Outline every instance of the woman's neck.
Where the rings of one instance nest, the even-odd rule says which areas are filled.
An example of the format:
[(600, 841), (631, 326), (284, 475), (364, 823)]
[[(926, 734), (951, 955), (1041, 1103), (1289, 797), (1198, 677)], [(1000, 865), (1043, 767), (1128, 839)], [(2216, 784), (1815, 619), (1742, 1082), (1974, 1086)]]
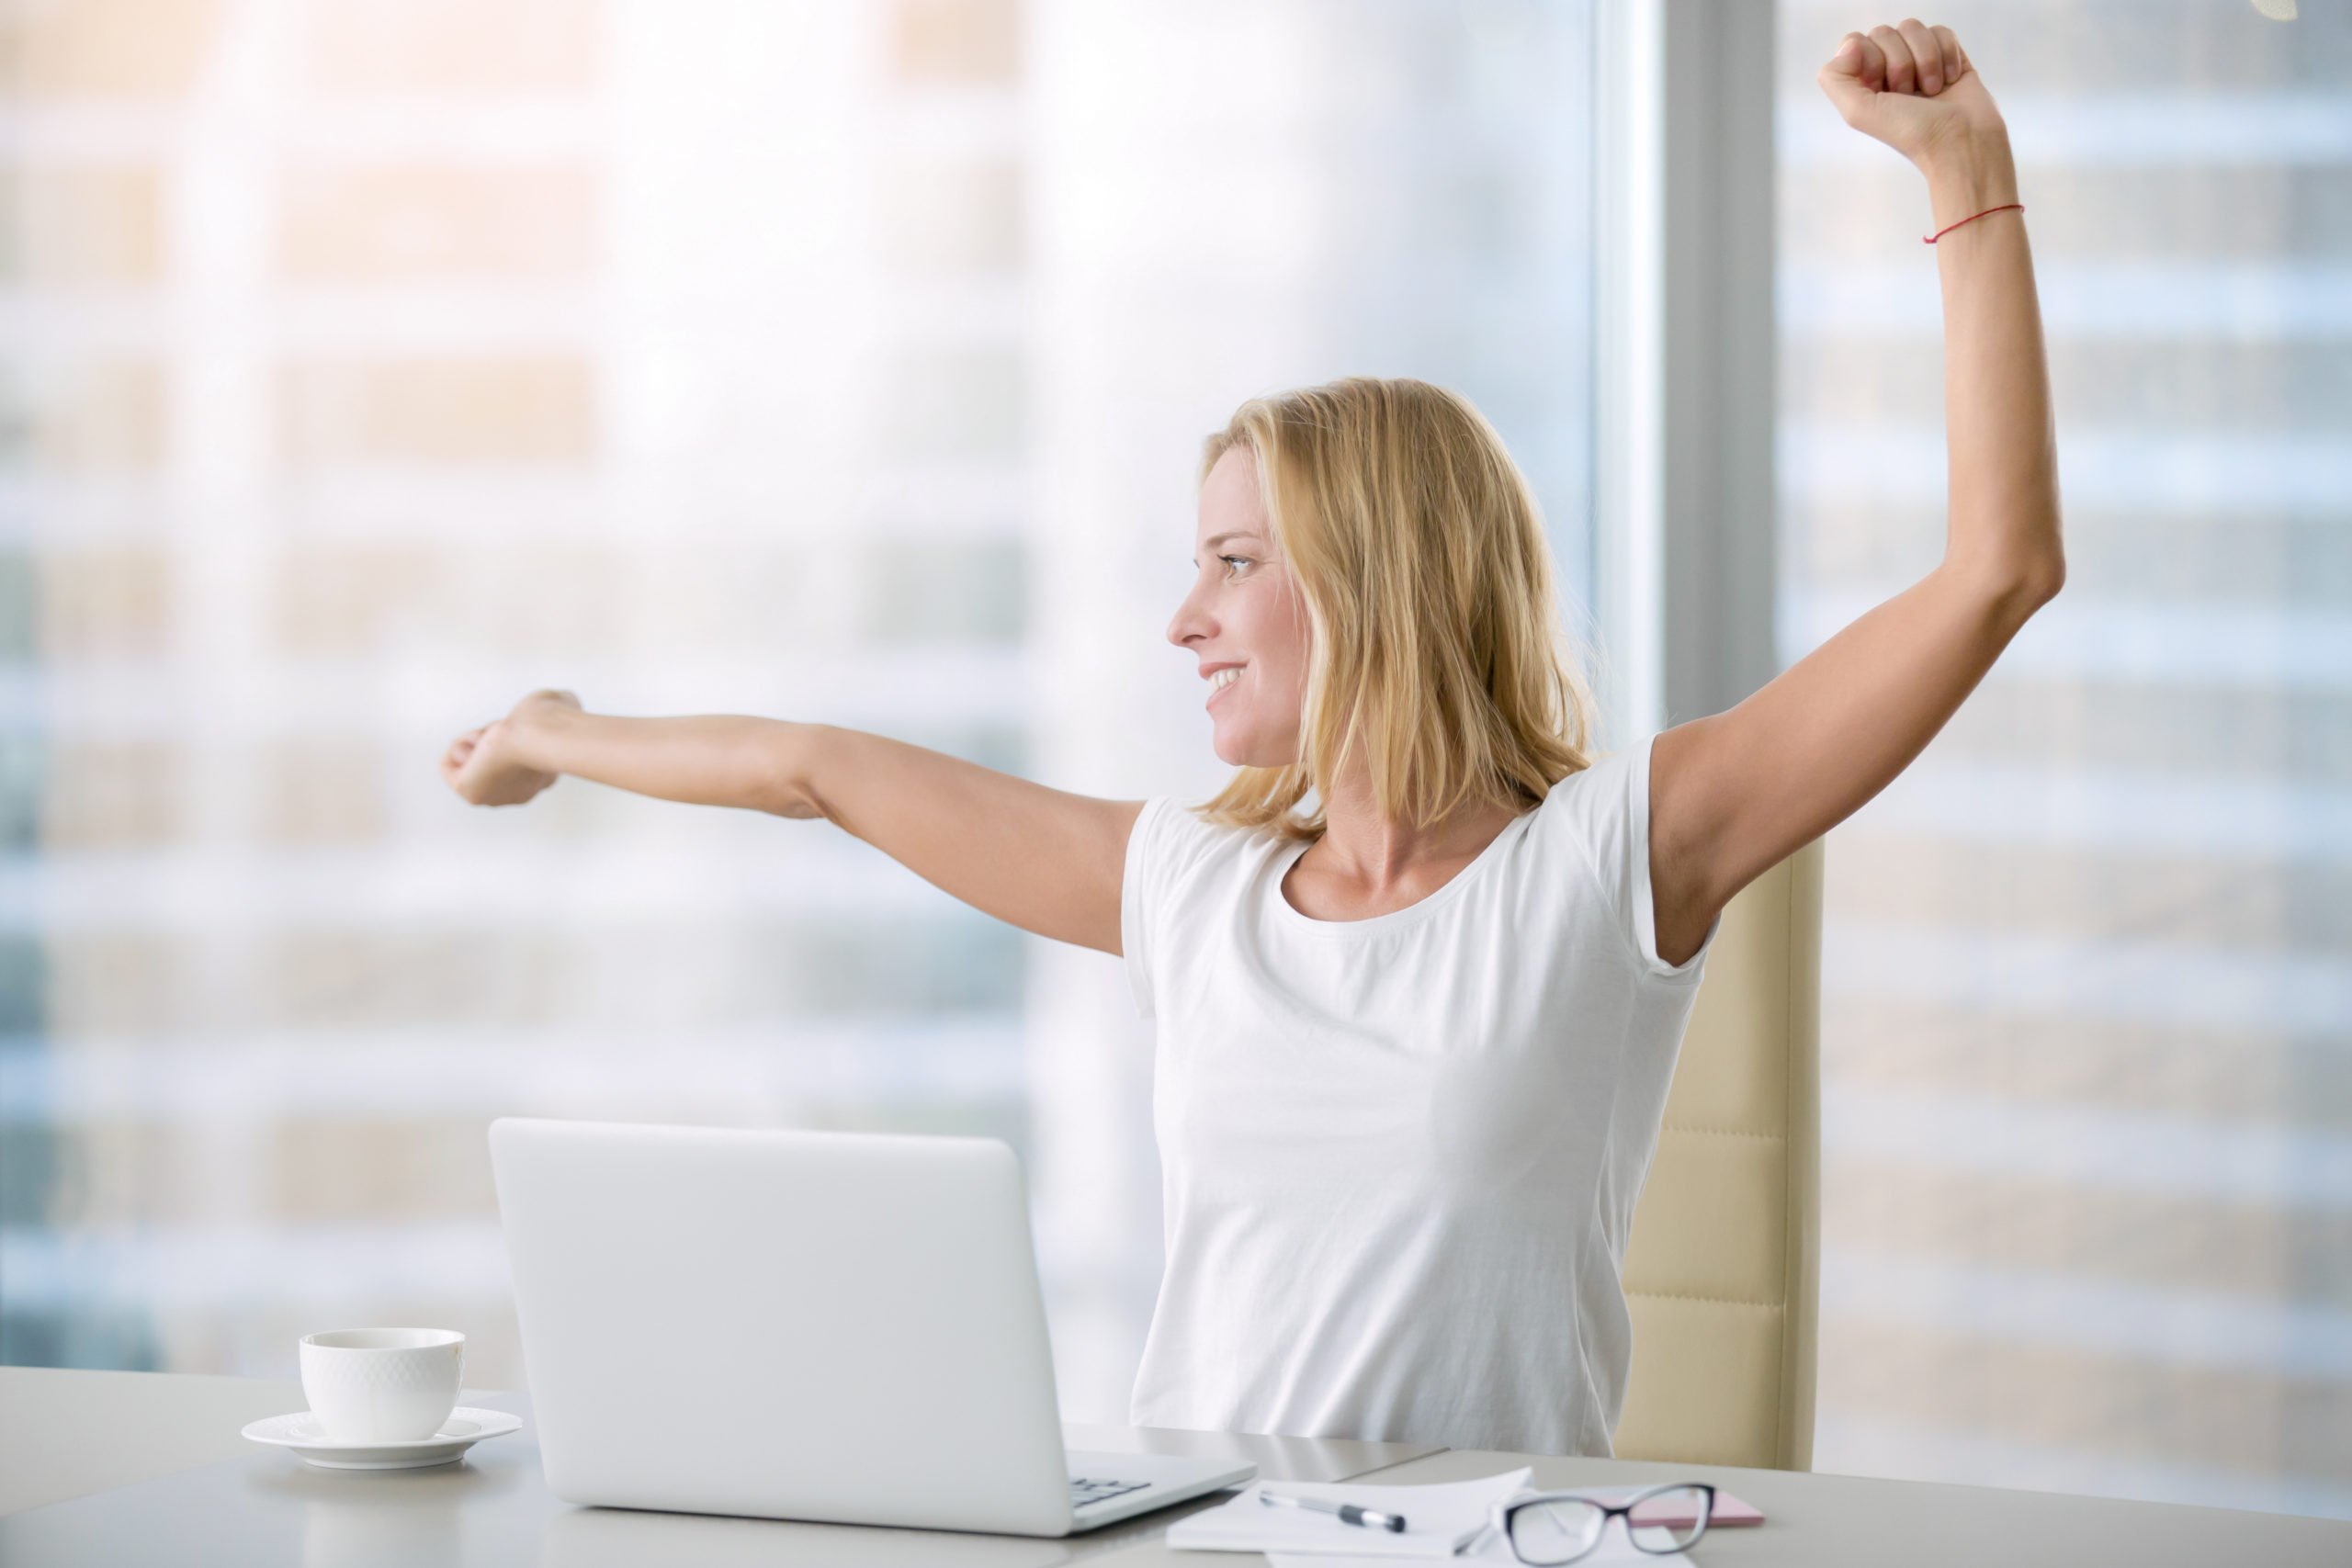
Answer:
[(1325, 804), (1326, 830), (1300, 861), (1313, 861), (1313, 874), (1330, 885), (1351, 888), (1374, 900), (1411, 890), (1425, 880), (1441, 884), (1482, 852), (1526, 808), (1523, 805), (1488, 799), (1461, 806), (1449, 822), (1425, 827), (1381, 816), (1374, 804), (1368, 780), (1355, 780), (1337, 786)]

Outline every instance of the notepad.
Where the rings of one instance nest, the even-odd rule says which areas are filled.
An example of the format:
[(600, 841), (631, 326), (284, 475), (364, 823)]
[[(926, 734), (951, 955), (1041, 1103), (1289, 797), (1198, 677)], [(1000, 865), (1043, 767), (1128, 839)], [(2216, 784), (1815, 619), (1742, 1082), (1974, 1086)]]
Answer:
[(1257, 1495), (1270, 1483), (1253, 1482), (1223, 1506), (1189, 1516), (1168, 1528), (1164, 1544), (1177, 1550), (1255, 1551), (1388, 1559), (1452, 1557), (1487, 1523), (1491, 1504), (1526, 1486), (1532, 1471), (1523, 1468), (1466, 1482), (1431, 1484), (1403, 1484), (1275, 1483), (1270, 1488), (1280, 1494), (1348, 1503), (1404, 1517), (1408, 1526), (1402, 1533), (1350, 1525), (1335, 1517), (1315, 1511), (1267, 1506)]

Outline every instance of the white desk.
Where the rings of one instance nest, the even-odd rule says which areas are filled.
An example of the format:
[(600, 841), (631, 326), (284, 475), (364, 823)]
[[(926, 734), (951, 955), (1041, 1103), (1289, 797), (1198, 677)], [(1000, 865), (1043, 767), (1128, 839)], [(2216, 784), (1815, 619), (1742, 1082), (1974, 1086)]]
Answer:
[[(297, 1382), (0, 1368), (0, 1562), (13, 1568), (89, 1562), (297, 1564), (309, 1568), (453, 1563), (581, 1568), (682, 1562), (867, 1566), (924, 1563), (1030, 1568), (1097, 1558), (1127, 1568), (1249, 1568), (1257, 1556), (1171, 1552), (1159, 1540), (1169, 1522), (1216, 1496), (1062, 1540), (574, 1508), (545, 1494), (530, 1429), (478, 1445), (460, 1465), (358, 1475), (319, 1471), (237, 1437), (246, 1420), (304, 1406)], [(1385, 1482), (1454, 1481), (1532, 1463), (1540, 1485), (1601, 1483), (1674, 1476), (1713, 1480), (1764, 1509), (1764, 1527), (1712, 1533), (1691, 1554), (1700, 1564), (1945, 1568), (1994, 1562), (2069, 1568), (2243, 1562), (2253, 1568), (2342, 1568), (2352, 1563), (2352, 1524), (2255, 1513), (1969, 1487), (1705, 1466), (1540, 1457), (1318, 1439), (1070, 1426), (1073, 1447), (1244, 1453), (1270, 1478), (1330, 1480), (1378, 1472)], [(525, 1396), (468, 1391), (464, 1402), (529, 1413)]]
[[(578, 1565), (713, 1563), (866, 1565), (956, 1562), (983, 1568), (1042, 1568), (1156, 1545), (1170, 1521), (1229, 1496), (1224, 1492), (1064, 1540), (577, 1508), (544, 1491), (526, 1394), (466, 1390), (460, 1403), (516, 1412), (527, 1422), (522, 1432), (480, 1443), (458, 1464), (401, 1472), (347, 1473), (319, 1470), (238, 1435), (250, 1420), (307, 1407), (299, 1382), (0, 1367), (0, 1566), (28, 1568), (67, 1563), (300, 1563), (305, 1568), (417, 1568), (433, 1563)], [(1432, 1446), (1065, 1424), (1066, 1443), (1083, 1450), (1239, 1455), (1271, 1479), (1335, 1481), (1441, 1451)], [(1216, 1568), (1240, 1568), (1263, 1559), (1219, 1556)]]

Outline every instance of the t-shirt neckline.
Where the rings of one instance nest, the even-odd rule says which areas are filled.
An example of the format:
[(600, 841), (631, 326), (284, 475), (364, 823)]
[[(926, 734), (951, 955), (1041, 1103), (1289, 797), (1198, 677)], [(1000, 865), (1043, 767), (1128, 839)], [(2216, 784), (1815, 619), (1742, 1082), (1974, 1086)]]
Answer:
[(1273, 859), (1269, 891), (1275, 920), (1293, 930), (1319, 936), (1370, 936), (1420, 919), (1455, 896), (1498, 858), (1541, 808), (1540, 802), (1522, 810), (1476, 857), (1436, 890), (1400, 908), (1356, 920), (1326, 920), (1306, 915), (1290, 904), (1282, 888), (1290, 868), (1318, 840), (1304, 840)]

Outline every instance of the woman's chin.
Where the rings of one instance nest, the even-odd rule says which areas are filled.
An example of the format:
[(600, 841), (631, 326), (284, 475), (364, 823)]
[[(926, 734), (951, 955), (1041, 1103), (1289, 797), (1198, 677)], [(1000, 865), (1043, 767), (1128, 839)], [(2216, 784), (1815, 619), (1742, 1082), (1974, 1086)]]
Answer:
[(1219, 761), (1230, 766), (1277, 769), (1290, 765), (1295, 754), (1293, 750), (1266, 743), (1261, 737), (1227, 735), (1221, 728), (1213, 738), (1213, 749)]

